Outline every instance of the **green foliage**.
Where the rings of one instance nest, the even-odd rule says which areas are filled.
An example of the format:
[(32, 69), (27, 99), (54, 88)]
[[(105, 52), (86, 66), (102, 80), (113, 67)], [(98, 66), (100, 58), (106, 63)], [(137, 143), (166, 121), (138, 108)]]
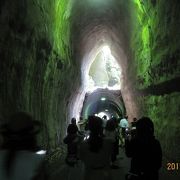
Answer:
[(136, 69), (137, 76), (143, 81), (143, 86), (148, 85), (149, 81), (149, 76), (147, 73), (150, 66), (151, 59), (151, 55), (150, 33), (149, 26), (150, 28), (149, 14), (147, 14), (144, 3), (141, 2), (143, 1), (138, 0), (134, 0), (135, 4), (133, 5), (134, 7), (134, 11), (132, 12), (133, 20), (134, 21), (135, 19), (135, 22), (133, 22), (133, 29), (131, 39), (131, 46), (133, 50), (134, 58), (134, 62)]
[[(150, 83), (156, 84), (176, 77), (179, 72), (177, 68), (178, 64), (178, 59), (180, 59), (179, 51), (180, 41), (180, 35), (178, 26), (180, 23), (180, 13), (179, 13), (180, 4), (176, 2), (172, 3), (168, 2), (165, 3), (165, 0), (156, 1), (156, 4), (154, 4), (150, 1), (134, 0), (134, 4), (132, 4), (132, 9), (131, 13), (132, 20), (131, 47), (133, 54), (134, 62), (134, 66), (136, 70), (137, 77), (137, 82), (142, 82), (137, 84), (138, 88), (144, 88), (152, 84)], [(173, 73), (170, 69), (174, 69)]]
[[(137, 89), (144, 89), (149, 86), (161, 83), (179, 76), (180, 74), (178, 69), (180, 61), (179, 46), (180, 48), (180, 35), (179, 31), (180, 17), (179, 8), (180, 10), (180, 5), (179, 1), (175, 0), (172, 2), (163, 0), (153, 1), (133, 0), (131, 15), (132, 19), (131, 46), (133, 57), (137, 83), (136, 82)], [(155, 96), (150, 95), (143, 97), (138, 97), (139, 104), (141, 104), (143, 115), (148, 116), (154, 121), (156, 133), (157, 137), (160, 139), (164, 153), (170, 161), (180, 159), (180, 147), (179, 143), (180, 133), (180, 110), (180, 97), (178, 91), (177, 93)]]
[(70, 46), (70, 15), (71, 7), (70, 0), (60, 0), (62, 1), (57, 0), (55, 1), (54, 2), (54, 8), (53, 13), (54, 11), (53, 18), (53, 29), (54, 43), (55, 49), (56, 47), (59, 52), (60, 50), (61, 58), (64, 60), (68, 60), (70, 59), (70, 55), (68, 49)]
[[(180, 146), (179, 142), (180, 130), (180, 110), (179, 112), (180, 106), (180, 97), (179, 93), (173, 93), (169, 95), (157, 96), (148, 96), (143, 99), (144, 107), (144, 115), (148, 116), (154, 121), (155, 129), (155, 133), (157, 137), (161, 140), (161, 145), (162, 143), (163, 151), (167, 153), (166, 154), (167, 158), (171, 157), (172, 159), (172, 153), (173, 155), (173, 159), (179, 159), (180, 157)], [(171, 148), (169, 148), (170, 143), (171, 144)]]

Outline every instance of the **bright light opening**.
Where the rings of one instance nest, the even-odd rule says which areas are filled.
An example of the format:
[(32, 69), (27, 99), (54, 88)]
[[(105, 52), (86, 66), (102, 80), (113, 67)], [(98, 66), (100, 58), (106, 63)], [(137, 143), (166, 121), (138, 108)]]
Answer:
[(106, 99), (107, 98), (103, 97), (102, 96), (101, 101), (105, 101)]
[(108, 46), (104, 46), (102, 49), (103, 52), (105, 56), (109, 56), (110, 53), (111, 55), (111, 51), (109, 47)]
[(37, 151), (36, 154), (42, 155), (46, 154), (46, 150), (39, 150), (41, 151)]
[(112, 54), (110, 47), (107, 45), (103, 45), (105, 46), (98, 47), (94, 47), (94, 49), (83, 57), (81, 69), (82, 85), (79, 90), (77, 96), (73, 99), (71, 104), (69, 106), (71, 110), (70, 111), (70, 118), (74, 117), (77, 119), (79, 119), (82, 107), (83, 107), (83, 103), (86, 93), (91, 93), (96, 90), (99, 89), (120, 90), (121, 88), (121, 78), (122, 80), (121, 71), (122, 71), (120, 65), (116, 62), (120, 62), (120, 60), (117, 61)]
[(99, 114), (98, 112), (98, 117), (103, 118), (104, 114), (107, 118), (108, 121), (110, 118), (108, 113), (104, 112), (100, 112)]
[(118, 63), (112, 55), (109, 46), (103, 46), (99, 52), (97, 54), (92, 64), (91, 65), (88, 75), (87, 91), (89, 92), (93, 92), (95, 90), (99, 88), (114, 90), (120, 90), (121, 86), (121, 81), (120, 83), (121, 75), (121, 70)]

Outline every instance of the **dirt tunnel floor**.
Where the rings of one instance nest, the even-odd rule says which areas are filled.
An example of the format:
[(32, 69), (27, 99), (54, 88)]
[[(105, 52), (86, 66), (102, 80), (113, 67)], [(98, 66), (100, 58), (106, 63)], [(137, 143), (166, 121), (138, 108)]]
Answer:
[[(65, 164), (63, 159), (60, 160), (60, 161), (53, 165), (53, 167), (50, 167), (50, 180), (82, 180), (82, 163), (81, 165), (80, 161), (76, 168), (70, 167)], [(116, 163), (119, 167), (119, 169), (112, 169), (112, 180), (125, 180), (125, 175), (128, 171), (130, 166), (130, 159), (125, 156), (124, 149), (122, 149), (120, 148)], [(165, 163), (163, 163), (163, 166), (160, 171), (160, 176), (159, 180), (180, 180), (180, 168), (178, 171), (170, 172), (166, 170), (167, 167)]]

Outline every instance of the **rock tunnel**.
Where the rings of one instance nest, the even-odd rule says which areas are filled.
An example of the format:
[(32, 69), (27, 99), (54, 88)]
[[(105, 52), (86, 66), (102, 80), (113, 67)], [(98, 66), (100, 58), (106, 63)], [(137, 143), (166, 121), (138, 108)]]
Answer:
[[(39, 137), (39, 142), (45, 149), (54, 149), (62, 144), (62, 139), (66, 132), (66, 128), (72, 116), (78, 118), (81, 113), (95, 113), (92, 107), (100, 106), (99, 112), (104, 111), (109, 107), (112, 114), (118, 114), (127, 113), (130, 120), (134, 117), (149, 116), (154, 121), (156, 134), (162, 145), (164, 157), (172, 162), (180, 161), (180, 113), (179, 79), (180, 55), (180, 34), (179, 30), (180, 24), (180, 0), (145, 0), (66, 0), (1, 0), (0, 5), (0, 118), (5, 119), (10, 114), (17, 111), (26, 111), (31, 113), (34, 117), (42, 122), (44, 127)], [(109, 102), (104, 106), (96, 99), (105, 96)], [(107, 71), (103, 73), (102, 65), (98, 65), (104, 58)], [(90, 86), (95, 90), (89, 91)], [(114, 73), (118, 68), (120, 72)], [(112, 65), (113, 60), (116, 64)]]

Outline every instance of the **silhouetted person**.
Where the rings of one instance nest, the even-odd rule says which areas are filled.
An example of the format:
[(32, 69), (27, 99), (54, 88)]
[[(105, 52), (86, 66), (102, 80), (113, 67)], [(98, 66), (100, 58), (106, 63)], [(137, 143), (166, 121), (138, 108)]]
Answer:
[(127, 121), (128, 117), (129, 116), (126, 116), (122, 119), (121, 119), (119, 124), (120, 128), (120, 135), (121, 147), (124, 147), (125, 143), (125, 138), (126, 130), (129, 126), (128, 119)]
[(137, 118), (133, 118), (133, 121), (131, 123), (131, 136), (133, 139), (136, 135), (136, 128)]
[(80, 158), (84, 164), (85, 165), (84, 180), (109, 180), (111, 179), (110, 174), (110, 168), (112, 149), (112, 141), (108, 139), (105, 139), (102, 132), (103, 127), (102, 126), (102, 119), (96, 116), (89, 116), (88, 121), (88, 127), (90, 131), (90, 135), (88, 139), (87, 139), (81, 144), (80, 149)]
[(80, 142), (81, 139), (80, 138), (77, 133), (78, 133), (78, 129), (77, 128), (74, 124), (70, 124), (67, 129), (67, 136), (63, 139), (65, 140), (63, 140), (66, 145), (67, 143), (67, 150), (66, 163), (71, 166), (75, 166), (73, 165), (77, 164), (78, 158), (78, 146)]
[(71, 125), (75, 125), (74, 126), (77, 130), (78, 135), (83, 136), (84, 135), (83, 132), (80, 131), (78, 127), (76, 122), (76, 118), (72, 118), (71, 120), (71, 124), (69, 124), (69, 125), (73, 124)]
[(104, 129), (106, 126), (107, 120), (107, 116), (105, 115), (102, 117), (103, 125), (102, 125)]
[(76, 124), (76, 118), (72, 118), (71, 120), (71, 124), (77, 125)]
[[(154, 136), (154, 128), (153, 123), (150, 118), (146, 117), (142, 117), (144, 118), (139, 119), (136, 124), (137, 134), (135, 138), (130, 140), (127, 139), (125, 145), (126, 154), (127, 156), (132, 158), (131, 161), (131, 165), (130, 172), (134, 174), (134, 178), (136, 175), (142, 180), (158, 180), (158, 172), (161, 167), (162, 163), (162, 152), (161, 147), (159, 142)], [(129, 179), (132, 179), (133, 176), (129, 176)]]
[(111, 162), (112, 161), (111, 167), (112, 169), (116, 169), (119, 168), (115, 163), (115, 162), (117, 158), (116, 156), (118, 155), (119, 151), (119, 137), (118, 139), (119, 134), (117, 128), (118, 126), (116, 118), (111, 118), (111, 119), (107, 121), (104, 133), (106, 138), (112, 140), (113, 145), (112, 148)]
[(78, 127), (76, 123), (76, 118), (72, 118), (71, 120), (71, 124), (68, 125), (68, 126), (72, 124), (73, 125), (74, 125), (78, 132)]
[(132, 122), (131, 123), (131, 128), (135, 127), (136, 129), (137, 118), (134, 117)]
[(34, 153), (38, 150), (36, 140), (36, 135), (40, 129), (40, 123), (32, 118), (32, 116), (24, 112), (19, 112), (12, 115), (9, 119), (7, 123), (1, 126), (0, 131), (3, 137), (3, 143), (2, 148), (0, 152), (0, 179), (3, 180), (43, 180), (47, 179), (47, 175), (45, 169), (44, 156)]

